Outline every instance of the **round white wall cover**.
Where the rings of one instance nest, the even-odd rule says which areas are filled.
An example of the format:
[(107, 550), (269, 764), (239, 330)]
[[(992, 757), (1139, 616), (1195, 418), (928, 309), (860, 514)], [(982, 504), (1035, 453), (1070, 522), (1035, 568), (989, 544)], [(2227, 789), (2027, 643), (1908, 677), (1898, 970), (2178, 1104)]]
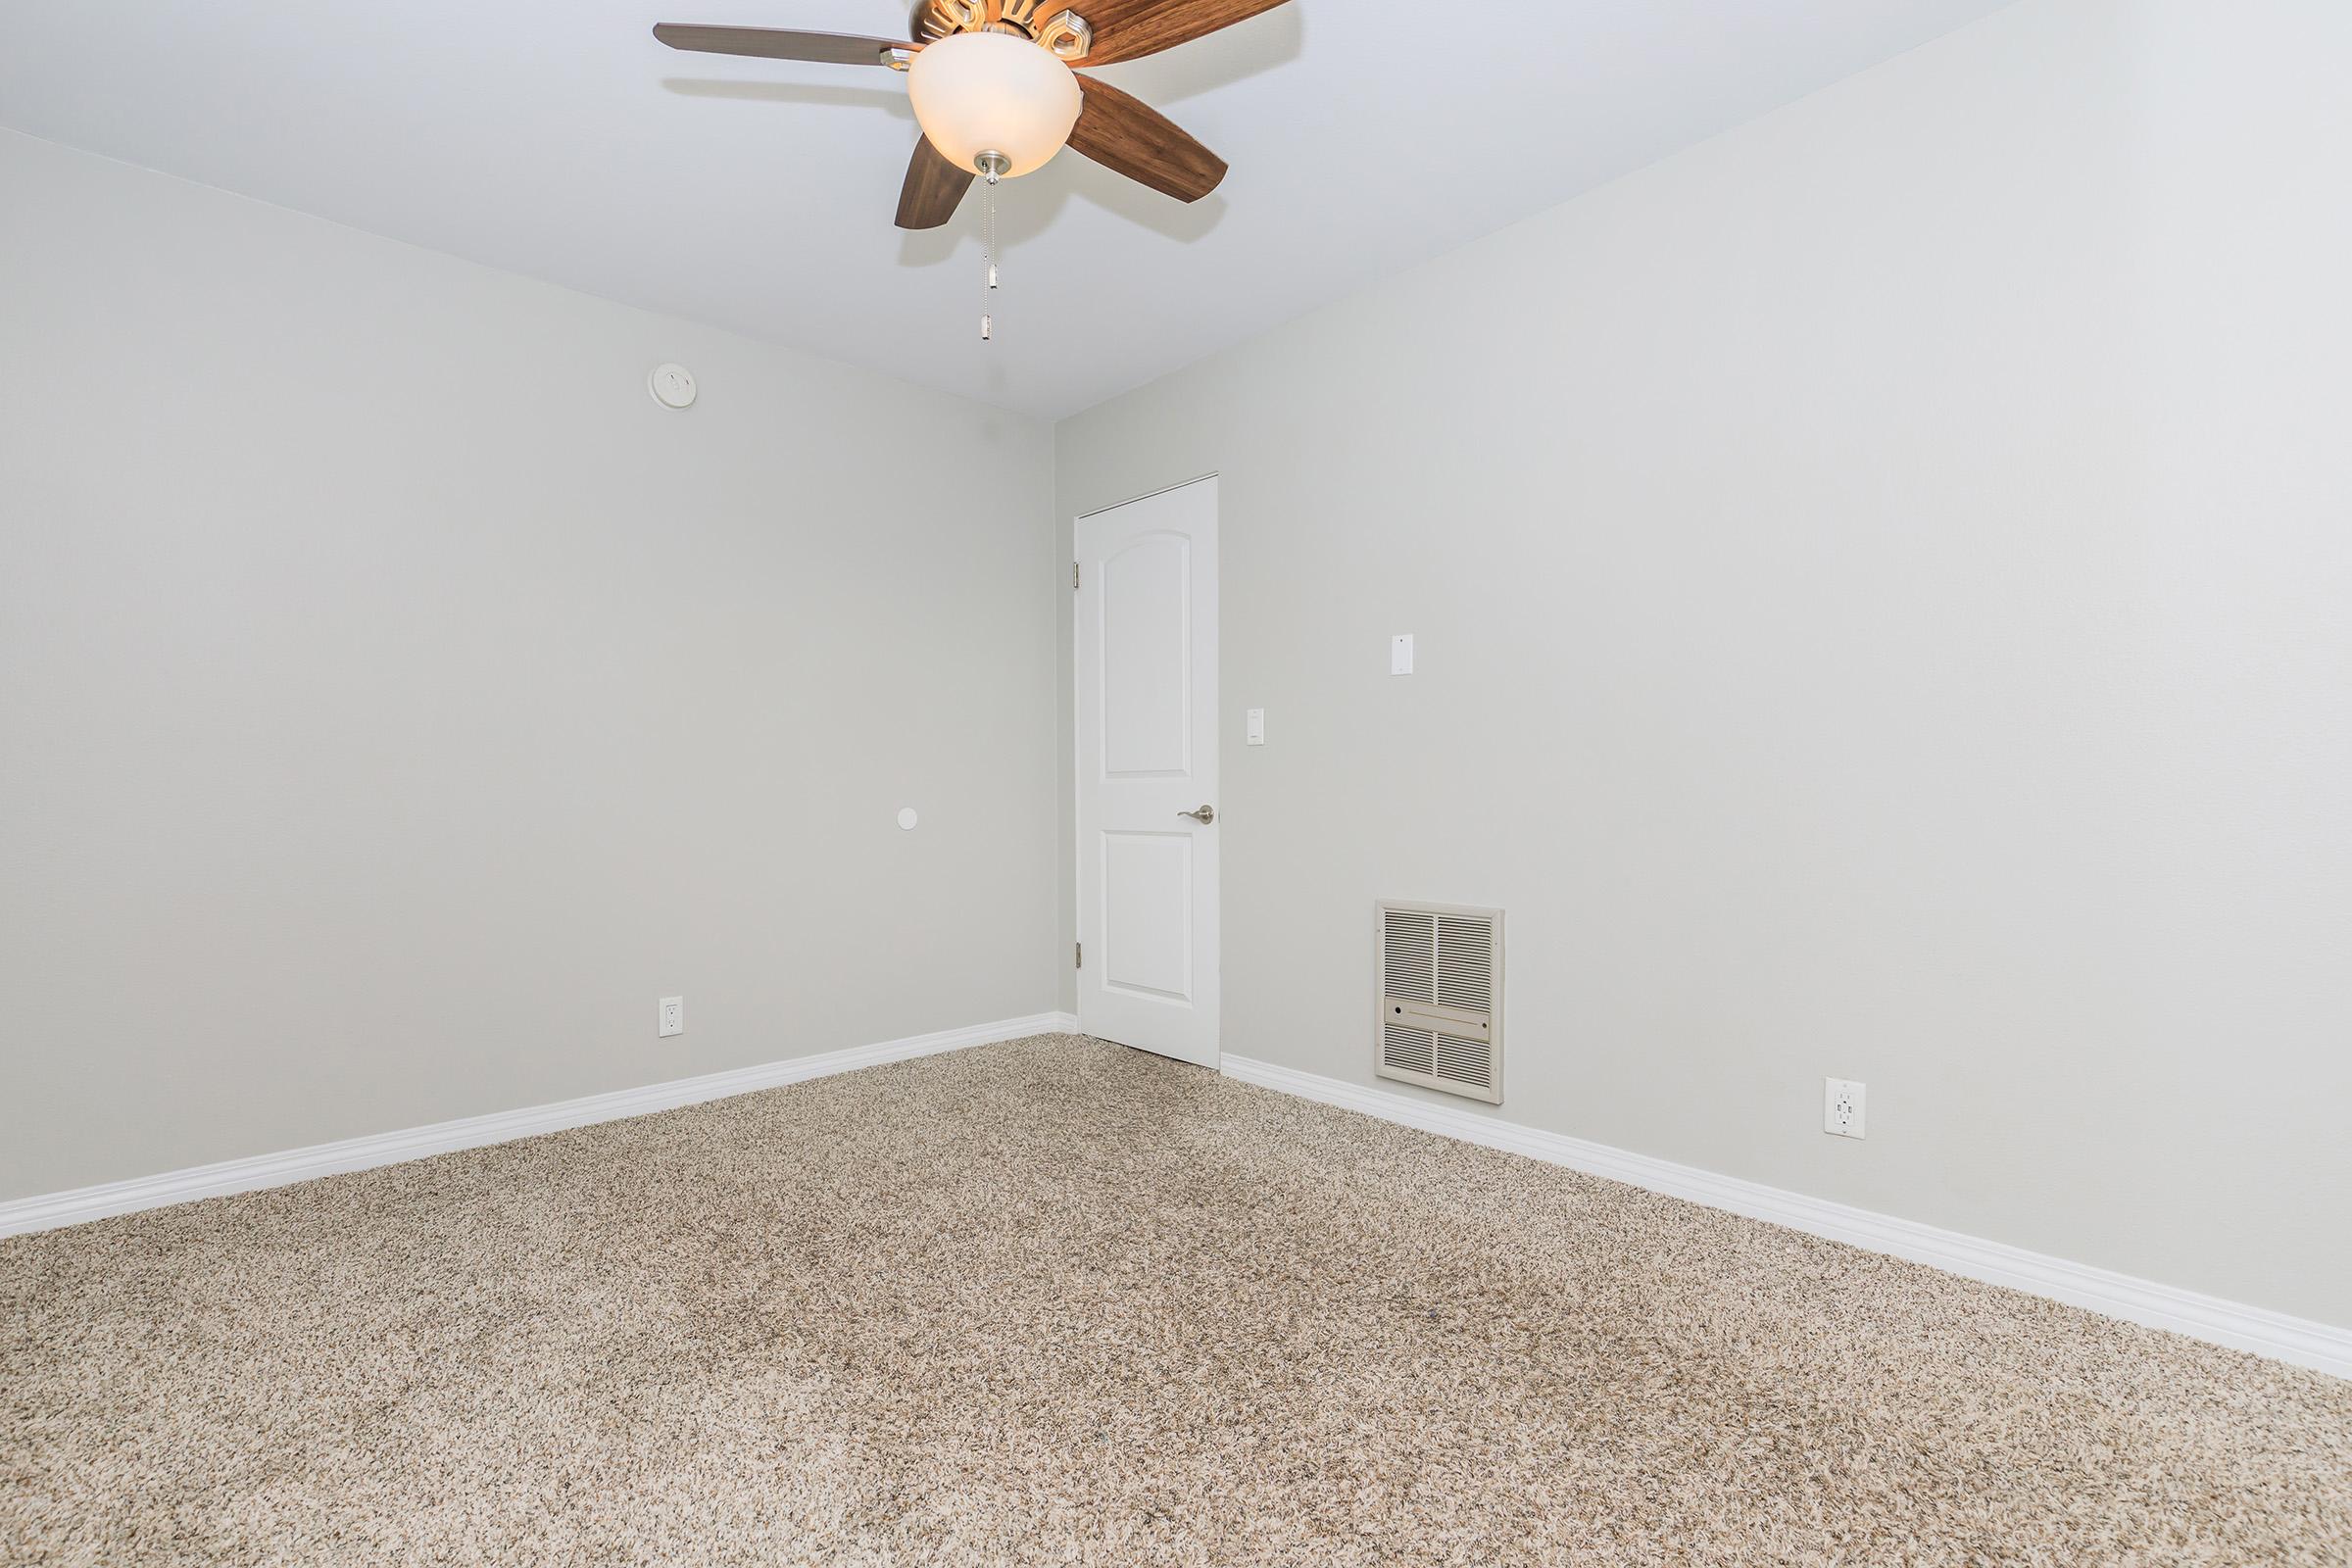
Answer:
[(904, 830), (911, 830), (916, 827), (918, 819), (916, 811), (910, 808), (904, 808), (897, 813), (897, 821), (900, 828)]
[(692, 373), (683, 367), (672, 362), (656, 367), (649, 376), (649, 388), (656, 401), (670, 409), (684, 409), (693, 404), (696, 397), (696, 384)]

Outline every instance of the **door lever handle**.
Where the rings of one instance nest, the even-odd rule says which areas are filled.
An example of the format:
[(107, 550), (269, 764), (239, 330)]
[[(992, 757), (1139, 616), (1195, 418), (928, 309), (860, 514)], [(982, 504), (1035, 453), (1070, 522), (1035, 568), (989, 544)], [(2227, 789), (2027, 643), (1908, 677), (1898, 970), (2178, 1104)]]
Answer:
[(1213, 806), (1205, 804), (1197, 809), (1177, 812), (1179, 816), (1193, 818), (1204, 825), (1214, 822), (1216, 815)]

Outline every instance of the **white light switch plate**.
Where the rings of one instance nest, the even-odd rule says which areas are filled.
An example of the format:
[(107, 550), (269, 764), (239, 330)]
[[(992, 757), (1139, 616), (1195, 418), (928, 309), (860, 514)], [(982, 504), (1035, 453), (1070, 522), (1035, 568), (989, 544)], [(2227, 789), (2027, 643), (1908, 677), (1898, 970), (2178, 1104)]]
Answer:
[(1412, 634), (1393, 634), (1391, 641), (1391, 675), (1412, 675), (1414, 668), (1414, 638)]
[(1261, 709), (1249, 709), (1247, 712), (1247, 725), (1246, 744), (1250, 746), (1263, 746), (1265, 736), (1265, 710)]
[(660, 1004), (658, 1037), (669, 1037), (683, 1034), (683, 997), (662, 998)]

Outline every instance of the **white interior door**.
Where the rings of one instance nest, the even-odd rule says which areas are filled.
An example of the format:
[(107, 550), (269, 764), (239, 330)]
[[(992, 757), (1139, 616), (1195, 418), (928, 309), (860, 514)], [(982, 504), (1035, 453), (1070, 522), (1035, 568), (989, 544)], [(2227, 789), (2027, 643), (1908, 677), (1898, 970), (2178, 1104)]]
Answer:
[(1210, 1067), (1218, 1063), (1219, 957), (1217, 555), (1217, 481), (1211, 477), (1076, 520), (1078, 578), (1074, 638), (1080, 1024), (1085, 1033)]

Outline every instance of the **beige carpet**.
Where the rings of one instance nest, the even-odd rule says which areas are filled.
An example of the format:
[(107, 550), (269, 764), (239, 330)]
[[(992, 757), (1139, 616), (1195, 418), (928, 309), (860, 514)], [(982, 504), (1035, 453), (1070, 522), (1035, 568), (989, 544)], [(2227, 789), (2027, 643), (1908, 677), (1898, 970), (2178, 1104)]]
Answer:
[(95, 1564), (2344, 1564), (2352, 1561), (2352, 1387), (1536, 1163), (1396, 1128), (1096, 1043), (1055, 1037), (972, 1051), (493, 1149), (0, 1243), (0, 1562)]

